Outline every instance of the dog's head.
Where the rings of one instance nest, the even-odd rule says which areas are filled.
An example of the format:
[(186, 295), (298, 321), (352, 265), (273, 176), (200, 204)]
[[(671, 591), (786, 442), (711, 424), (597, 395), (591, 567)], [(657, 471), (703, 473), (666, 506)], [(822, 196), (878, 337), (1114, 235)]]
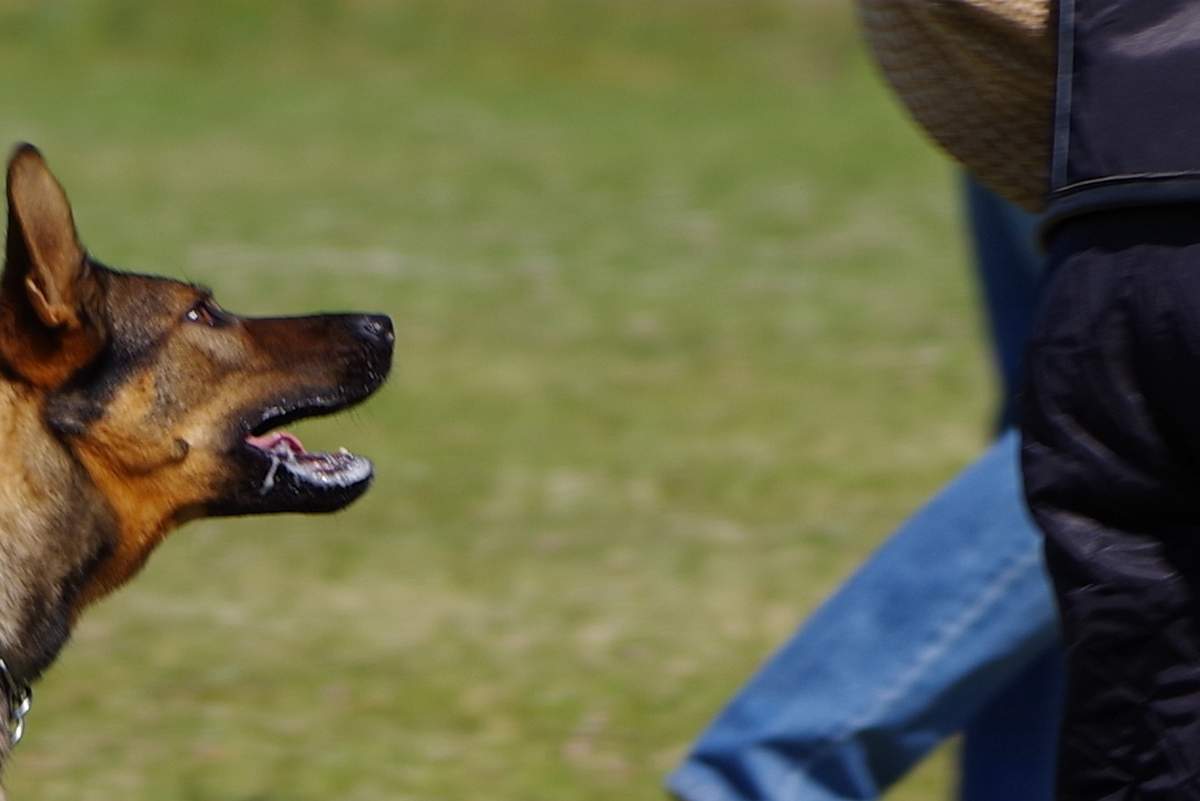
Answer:
[(371, 462), (350, 452), (309, 453), (293, 435), (275, 429), (297, 419), (333, 413), (365, 399), (385, 381), (394, 347), (391, 320), (379, 315), (346, 314), (266, 319), (240, 317), (221, 308), (208, 290), (187, 283), (109, 269), (90, 257), (79, 242), (68, 199), (35, 147), (19, 146), (7, 167), (8, 221), (6, 264), (0, 288), (0, 368), (42, 402), (44, 423), (70, 450), (112, 509), (117, 529), (110, 551), (90, 574), (81, 592), (80, 605), (118, 586), (139, 568), (155, 544), (175, 525), (195, 517), (283, 512), (325, 512), (340, 509), (364, 493), (372, 477)]

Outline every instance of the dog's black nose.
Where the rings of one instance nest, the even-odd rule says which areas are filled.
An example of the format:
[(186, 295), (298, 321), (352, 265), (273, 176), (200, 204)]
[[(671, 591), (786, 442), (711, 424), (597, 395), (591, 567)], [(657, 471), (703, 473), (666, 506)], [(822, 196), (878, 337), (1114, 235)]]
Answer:
[(391, 319), (385, 315), (363, 315), (358, 321), (356, 333), (363, 339), (372, 343), (382, 343), (390, 345), (394, 342), (394, 331)]

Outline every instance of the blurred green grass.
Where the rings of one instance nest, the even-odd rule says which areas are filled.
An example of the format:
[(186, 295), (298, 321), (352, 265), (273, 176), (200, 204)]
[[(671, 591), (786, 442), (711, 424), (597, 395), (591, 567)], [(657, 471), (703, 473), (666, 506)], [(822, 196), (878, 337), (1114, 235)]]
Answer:
[[(957, 224), (949, 169), (903, 119), (859, 48), (848, 4), (819, 0), (444, 0), (260, 3), (0, 2), (0, 139), (38, 142), (68, 188), (88, 247), (108, 263), (206, 281), (229, 308), (248, 313), (355, 307), (390, 312), (399, 325), (393, 384), (360, 412), (299, 427), (317, 446), (348, 445), (377, 460), (377, 487), (342, 516), (203, 522), (176, 533), (132, 586), (90, 612), (46, 682), (7, 780), (13, 799), (275, 799), (559, 801), (660, 798), (660, 779), (724, 700), (857, 561), (982, 444), (990, 391)], [(944, 753), (892, 794), (903, 801), (945, 796), (950, 778)]]

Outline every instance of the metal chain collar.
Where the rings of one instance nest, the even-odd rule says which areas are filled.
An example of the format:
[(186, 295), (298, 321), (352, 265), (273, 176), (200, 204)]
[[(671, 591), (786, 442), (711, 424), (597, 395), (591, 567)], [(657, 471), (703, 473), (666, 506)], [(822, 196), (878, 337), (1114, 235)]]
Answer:
[(3, 727), (7, 730), (10, 748), (15, 747), (22, 739), (25, 729), (25, 720), (32, 706), (32, 690), (28, 684), (18, 681), (12, 674), (5, 661), (0, 658), (0, 690), (3, 694), (7, 704), (8, 710), (7, 719), (3, 721)]

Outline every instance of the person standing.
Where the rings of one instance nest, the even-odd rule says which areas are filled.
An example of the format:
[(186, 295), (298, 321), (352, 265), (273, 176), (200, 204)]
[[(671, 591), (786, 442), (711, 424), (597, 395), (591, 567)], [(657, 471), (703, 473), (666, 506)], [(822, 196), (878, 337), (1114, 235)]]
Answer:
[[(668, 789), (685, 801), (809, 801), (876, 798), (923, 754), (955, 730), (965, 730), (960, 797), (966, 800), (1033, 801), (1053, 796), (1056, 726), (1062, 683), (1054, 606), (1043, 570), (1042, 542), (1026, 511), (1018, 468), (1019, 440), (1011, 429), (980, 459), (894, 534), (727, 706), (668, 780)], [(969, 193), (977, 252), (1007, 398), (1002, 419), (1011, 422), (1020, 378), (1019, 357), (1030, 329), (1038, 282), (1028, 267), (1041, 264), (1030, 245), (1028, 216), (1021, 236), (986, 234), (994, 223), (1016, 213), (995, 195), (1035, 212), (1045, 206), (1049, 167), (1057, 35), (1048, 0), (857, 0), (866, 37), (884, 75), (917, 123), (996, 196), (976, 187)]]
[[(1056, 797), (1062, 801), (1183, 801), (1200, 798), (1200, 516), (1196, 511), (1200, 458), (1200, 206), (1200, 99), (1193, 76), (1200, 70), (1200, 3), (1183, 0), (1062, 0), (1054, 5), (1040, 0), (861, 0), (881, 65), (909, 109), (934, 138), (992, 187), (1032, 208), (1043, 208), (1048, 279), (1031, 339), (1021, 416), (1023, 481), (1027, 500), (1045, 539), (1066, 652), (1067, 688), (1060, 741)], [(1043, 106), (1046, 85), (1054, 102)]]
[(1042, 544), (1024, 505), (1018, 474), (1018, 439), (1011, 427), (1022, 360), (1040, 284), (1041, 260), (1032, 240), (1035, 218), (968, 179), (962, 193), (1001, 386), (998, 440), (987, 452), (910, 519), (829, 599), (737, 695), (711, 724), (667, 782), (668, 791), (684, 801), (824, 801), (878, 798), (938, 743), (962, 731), (959, 796), (964, 801), (1050, 801), (1053, 790), (1054, 754), (1063, 681), (1053, 600), (1043, 567)]

